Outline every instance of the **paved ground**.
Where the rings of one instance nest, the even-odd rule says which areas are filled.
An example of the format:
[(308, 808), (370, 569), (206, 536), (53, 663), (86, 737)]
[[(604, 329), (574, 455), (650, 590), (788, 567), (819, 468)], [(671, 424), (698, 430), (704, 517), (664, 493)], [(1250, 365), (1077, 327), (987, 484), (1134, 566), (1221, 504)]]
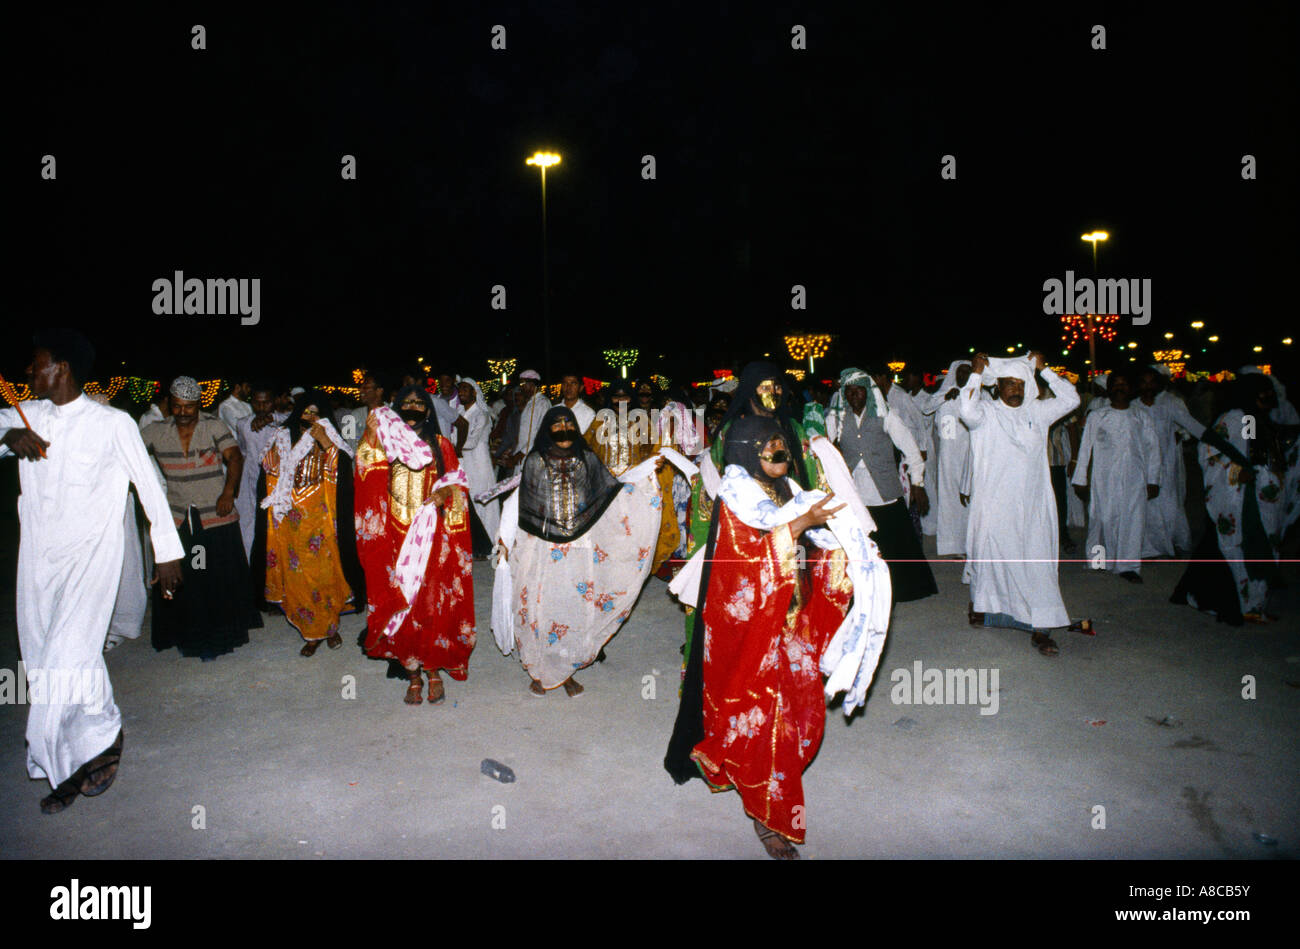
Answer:
[[(710, 795), (700, 782), (676, 787), (660, 766), (675, 711), (682, 620), (662, 581), (651, 580), (626, 627), (608, 646), (608, 661), (581, 674), (585, 695), (532, 697), (517, 660), (500, 655), (484, 623), (466, 684), (450, 682), (445, 706), (403, 706), (403, 685), (354, 646), (361, 619), (345, 618), (345, 648), (300, 659), (298, 637), (283, 619), (272, 619), (244, 648), (211, 664), (154, 652), (145, 638), (111, 652), (108, 663), (127, 732), (124, 766), (112, 790), (52, 818), (37, 811), (48, 784), (26, 779), (23, 752), (24, 707), (0, 705), (0, 856), (57, 858), (666, 857), (765, 858), (734, 793)], [(1288, 621), (1268, 628), (1231, 629), (1167, 600), (1181, 568), (1169, 563), (1148, 564), (1142, 588), (1070, 563), (1062, 568), (1064, 598), (1073, 615), (1091, 614), (1100, 629), (1096, 638), (1062, 633), (1060, 658), (1041, 658), (1021, 632), (969, 628), (958, 564), (938, 562), (939, 596), (897, 608), (886, 653), (865, 712), (849, 722), (831, 710), (823, 750), (805, 775), (809, 832), (804, 858), (889, 857), (1171, 857), (1236, 858), (1295, 857), (1300, 836), (1300, 595), (1300, 575), (1288, 565), (1290, 588), (1277, 604)], [(985, 716), (974, 706), (893, 704), (889, 674), (920, 659), (924, 666), (999, 670), (998, 714)], [(18, 655), (13, 621), (14, 531), (7, 527), (2, 551), (0, 665), (14, 669)], [(484, 757), (500, 759), (517, 771), (518, 783), (503, 786), (478, 773)], [(487, 617), (491, 570), (480, 563), (475, 574), (478, 616)], [(1258, 698), (1242, 699), (1242, 676), (1255, 676)], [(356, 699), (342, 698), (344, 676), (356, 676)], [(1095, 805), (1105, 807), (1105, 829), (1093, 829)], [(205, 811), (206, 829), (191, 827), (196, 806)], [(646, 675), (655, 683), (654, 698), (642, 698)], [(1280, 841), (1269, 847), (1253, 838), (1258, 832)]]

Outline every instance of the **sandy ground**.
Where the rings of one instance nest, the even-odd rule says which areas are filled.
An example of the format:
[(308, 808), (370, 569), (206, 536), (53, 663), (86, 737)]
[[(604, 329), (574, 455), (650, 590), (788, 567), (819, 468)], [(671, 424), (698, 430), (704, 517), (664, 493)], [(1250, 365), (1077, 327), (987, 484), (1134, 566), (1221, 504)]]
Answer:
[[(547, 857), (765, 858), (734, 793), (710, 794), (700, 781), (676, 787), (660, 765), (677, 708), (682, 616), (662, 581), (651, 579), (628, 623), (608, 646), (608, 660), (580, 674), (584, 695), (532, 697), (518, 660), (500, 655), (486, 626), (492, 569), (478, 563), (474, 574), (480, 632), (467, 683), (448, 682), (444, 706), (403, 706), (403, 684), (355, 646), (361, 618), (344, 618), (345, 648), (301, 659), (297, 634), (281, 617), (271, 618), (247, 646), (210, 664), (153, 651), (145, 635), (109, 653), (109, 666), (127, 737), (124, 765), (110, 792), (51, 817), (37, 811), (49, 784), (26, 778), (23, 743), (26, 708), (0, 705), (0, 856), (58, 858), (514, 858)], [(888, 647), (864, 713), (848, 722), (832, 708), (822, 750), (805, 775), (808, 835), (804, 858), (1263, 858), (1296, 856), (1300, 827), (1300, 575), (1288, 564), (1289, 588), (1274, 603), (1284, 623), (1233, 629), (1167, 600), (1182, 567), (1148, 563), (1141, 588), (1072, 563), (1061, 567), (1063, 595), (1072, 615), (1092, 615), (1100, 635), (1058, 634), (1062, 655), (1045, 659), (1030, 647), (1025, 632), (969, 628), (958, 563), (934, 562), (940, 595), (896, 608)], [(904, 705), (891, 701), (891, 672), (922, 666), (998, 670), (998, 712), (982, 716), (977, 705)], [(0, 666), (17, 667), (13, 590), (15, 543), (5, 544)], [(490, 756), (514, 768), (519, 781), (504, 786), (480, 774), (480, 761)], [(1242, 678), (1254, 676), (1258, 697), (1244, 700)], [(342, 697), (348, 676), (355, 677), (355, 698)]]

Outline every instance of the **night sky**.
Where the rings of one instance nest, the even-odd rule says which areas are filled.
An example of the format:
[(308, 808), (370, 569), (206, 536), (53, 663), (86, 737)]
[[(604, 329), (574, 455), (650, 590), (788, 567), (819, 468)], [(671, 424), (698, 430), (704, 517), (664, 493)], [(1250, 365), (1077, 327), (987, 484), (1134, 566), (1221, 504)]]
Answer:
[[(792, 328), (837, 335), (819, 375), (878, 357), (906, 358), (936, 369), (975, 346), (997, 352), (1020, 341), (1060, 355), (1058, 322), (1042, 313), (1043, 280), (1092, 272), (1084, 231), (1106, 228), (1101, 275), (1153, 280), (1153, 321), (1142, 330), (1124, 329), (1144, 360), (1171, 330), (1177, 345), (1194, 350), (1192, 319), (1223, 338), (1202, 368), (1236, 367), (1261, 343), (1263, 360), (1288, 370), (1281, 337), (1300, 330), (1291, 286), (1298, 267), (1295, 5), (1226, 5), (1214, 16), (1183, 6), (1136, 14), (1124, 5), (1092, 4), (1030, 14), (924, 4), (553, 4), (367, 4), (234, 14), (223, 5), (169, 5), (151, 13), (116, 4), (25, 14), (10, 34), (27, 58), (8, 125), (12, 316), (85, 328), (102, 353), (97, 379), (125, 360), (132, 375), (271, 373), (302, 383), (340, 383), (361, 362), (398, 367), (421, 355), (466, 375), (487, 376), (485, 357), (513, 356), (542, 369), (540, 176), (523, 159), (539, 148), (561, 152), (564, 162), (548, 174), (552, 365), (610, 379), (599, 350), (628, 344), (642, 351), (637, 368), (695, 380), (768, 351), (791, 367), (780, 340)], [(198, 277), (261, 277), (261, 324), (245, 328), (235, 316), (155, 316), (151, 282), (176, 270)], [(0, 368), (20, 380), (29, 349), (21, 323)], [(791, 285), (807, 287), (807, 311), (790, 310)], [(1242, 155), (1256, 155), (1259, 180), (1241, 180)], [(1107, 26), (1106, 51), (1090, 49), (1092, 24)], [(957, 180), (940, 180), (942, 155), (956, 155)], [(506, 286), (507, 311), (490, 309), (492, 285)], [(56, 156), (57, 180), (40, 180), (42, 155)], [(356, 155), (357, 180), (340, 178), (342, 155)], [(190, 48), (193, 24), (207, 27), (207, 50)], [(807, 27), (807, 50), (791, 49), (792, 25)], [(492, 25), (506, 26), (506, 51), (490, 48)], [(657, 180), (642, 180), (642, 155), (655, 155)], [(1127, 356), (1103, 345), (1102, 366)]]

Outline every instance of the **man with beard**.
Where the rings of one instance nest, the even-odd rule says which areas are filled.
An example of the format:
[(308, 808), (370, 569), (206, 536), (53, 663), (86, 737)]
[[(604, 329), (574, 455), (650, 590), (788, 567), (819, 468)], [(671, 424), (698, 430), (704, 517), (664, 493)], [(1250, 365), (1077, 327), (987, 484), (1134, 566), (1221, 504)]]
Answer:
[[(828, 429), (853, 476), (855, 485), (877, 528), (873, 536), (890, 571), (893, 594), (897, 603), (916, 600), (939, 592), (908, 513), (908, 500), (922, 512), (928, 510), (929, 500), (924, 487), (925, 462), (903, 418), (889, 406), (873, 379), (861, 369), (849, 368), (840, 375), (846, 411), (836, 412), (828, 421)], [(902, 452), (911, 484), (908, 499), (904, 499), (894, 450)]]
[(356, 459), (355, 489), (357, 549), (365, 574), (368, 611), (365, 653), (397, 664), (408, 681), (406, 704), (421, 705), (422, 669), (428, 678), (428, 702), (439, 705), (446, 697), (439, 670), (444, 670), (456, 681), (466, 680), (468, 659), (475, 645), (471, 534), (467, 475), (458, 465), (454, 446), (439, 433), (431, 394), (416, 384), (398, 390), (393, 409), (383, 405), (370, 413)]
[(172, 417), (145, 429), (141, 436), (160, 464), (167, 482), (168, 501), (187, 556), (182, 565), (185, 584), (171, 599), (159, 592), (155, 594), (152, 623), (153, 648), (160, 651), (176, 646), (182, 655), (210, 661), (248, 642), (248, 630), (262, 628), (262, 619), (247, 595), (231, 596), (232, 591), (250, 590), (248, 563), (234, 503), (245, 461), (225, 423), (200, 409), (201, 390), (193, 377), (177, 376), (170, 388)]
[[(515, 648), (531, 680), (530, 693), (540, 696), (561, 685), (571, 698), (584, 690), (572, 675), (591, 664), (628, 616), (650, 571), (661, 520), (659, 473), (665, 459), (651, 457), (616, 479), (579, 435), (577, 422), (571, 410), (558, 405), (547, 412), (533, 449), (525, 459), (519, 488), (508, 497), (503, 508), (500, 535), (501, 554), (494, 585), (492, 623), (499, 647), (506, 655)], [(675, 463), (693, 467), (673, 451)]]
[[(41, 812), (49, 815), (69, 807), (78, 795), (95, 796), (108, 789), (118, 769), (123, 743), (122, 716), (114, 701), (102, 652), (122, 573), (125, 538), (123, 515), (128, 483), (133, 484), (151, 526), (150, 533), (157, 562), (155, 581), (170, 598), (181, 583), (181, 560), (185, 552), (134, 422), (125, 413), (96, 403), (81, 391), (94, 359), (94, 349), (82, 334), (65, 328), (37, 332), (26, 380), (35, 398), (24, 403), (29, 429), (16, 408), (0, 408), (0, 456), (14, 454), (19, 460), (21, 536), (17, 564), (17, 626), (19, 646), (32, 694), (26, 730), (28, 774), (33, 779), (47, 778), (54, 791), (40, 802)], [(68, 676), (83, 687), (64, 694)]]

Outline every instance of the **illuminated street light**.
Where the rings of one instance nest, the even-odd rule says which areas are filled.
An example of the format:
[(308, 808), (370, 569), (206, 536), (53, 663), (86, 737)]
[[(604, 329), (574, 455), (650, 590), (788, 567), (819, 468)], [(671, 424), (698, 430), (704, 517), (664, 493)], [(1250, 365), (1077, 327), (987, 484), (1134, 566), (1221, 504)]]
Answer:
[(1262, 352), (1262, 346), (1257, 345), (1253, 347), (1253, 352), (1258, 353)]
[(544, 368), (547, 379), (551, 377), (549, 318), (549, 275), (547, 245), (547, 234), (546, 169), (561, 162), (561, 156), (555, 153), (539, 151), (526, 160), (526, 165), (541, 168), (542, 218), (543, 306)]
[(1193, 321), (1190, 325), (1192, 328), (1198, 330), (1198, 331), (1204, 327), (1203, 321), (1197, 320), (1198, 321)]
[[(1109, 236), (1107, 232), (1095, 230), (1081, 236), (1082, 240), (1091, 244), (1093, 261), (1094, 281), (1098, 278), (1097, 243), (1107, 241)], [(1093, 314), (1084, 314), (1086, 320), (1090, 354), (1089, 365), (1095, 365), (1095, 335), (1093, 331)], [(1091, 379), (1092, 370), (1089, 375)]]
[(1168, 339), (1172, 339), (1175, 335), (1171, 332), (1167, 332), (1164, 334), (1164, 338), (1168, 340)]
[(1212, 335), (1206, 338), (1210, 342), (1219, 342), (1219, 335)]

